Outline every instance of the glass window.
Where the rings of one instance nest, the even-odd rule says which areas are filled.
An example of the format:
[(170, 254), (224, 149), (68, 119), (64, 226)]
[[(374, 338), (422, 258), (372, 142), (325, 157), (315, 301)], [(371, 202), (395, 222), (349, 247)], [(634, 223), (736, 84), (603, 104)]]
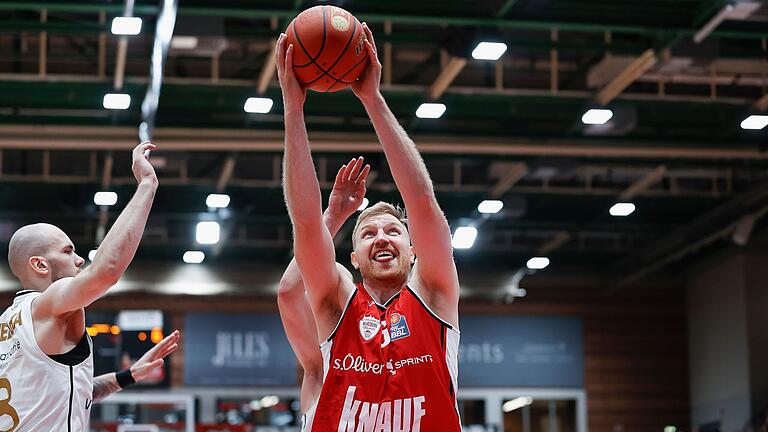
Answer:
[[(112, 432), (120, 425), (127, 430), (151, 430), (159, 432), (181, 431), (185, 430), (185, 418), (186, 407), (184, 403), (113, 403), (106, 401), (92, 405), (90, 432)], [(136, 426), (132, 428), (127, 425)]]
[(481, 400), (459, 399), (458, 402), (459, 412), (464, 430), (483, 430), (486, 422), (485, 415), (485, 401)]
[(576, 401), (572, 399), (561, 400), (535, 399), (527, 397), (505, 399), (502, 409), (504, 413), (503, 418), (504, 432), (576, 432)]
[(273, 395), (265, 395), (252, 398), (222, 398), (217, 401), (216, 420), (217, 424), (236, 425), (248, 425), (271, 426), (276, 428), (271, 430), (293, 430), (301, 424), (300, 402), (296, 398), (283, 398)]

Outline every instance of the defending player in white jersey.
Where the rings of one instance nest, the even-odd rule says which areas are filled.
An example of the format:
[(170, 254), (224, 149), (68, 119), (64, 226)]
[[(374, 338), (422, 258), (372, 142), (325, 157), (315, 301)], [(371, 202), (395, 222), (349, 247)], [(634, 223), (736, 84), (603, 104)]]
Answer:
[(134, 382), (142, 380), (163, 364), (163, 358), (178, 348), (179, 332), (174, 332), (148, 352), (136, 363), (124, 371), (93, 377), (93, 347), (85, 328), (85, 307), (101, 297), (120, 279), (136, 252), (154, 197), (158, 182), (155, 171), (143, 152), (157, 148), (149, 142), (137, 145), (132, 154), (132, 170), (138, 183), (137, 190), (104, 239), (92, 264), (83, 269), (84, 259), (77, 255), (73, 243), (63, 231), (50, 224), (27, 225), (16, 231), (10, 240), (8, 259), (12, 273), (19, 279), (22, 289), (0, 319), (0, 430), (17, 432), (34, 431), (87, 431), (91, 404)]
[[(321, 390), (323, 377), (323, 361), (319, 347), (319, 342), (315, 323), (298, 266), (293, 258), (286, 269), (279, 284), (278, 303), (281, 319), (289, 341), (303, 370), (303, 376), (300, 391), (300, 402), (302, 414), (302, 430), (311, 430), (315, 406)], [(370, 170), (370, 166), (363, 167), (363, 158), (359, 157), (342, 166), (337, 173), (329, 199), (327, 208), (323, 215), (323, 220), (332, 236), (336, 235), (346, 221), (361, 205), (366, 192), (366, 179)]]

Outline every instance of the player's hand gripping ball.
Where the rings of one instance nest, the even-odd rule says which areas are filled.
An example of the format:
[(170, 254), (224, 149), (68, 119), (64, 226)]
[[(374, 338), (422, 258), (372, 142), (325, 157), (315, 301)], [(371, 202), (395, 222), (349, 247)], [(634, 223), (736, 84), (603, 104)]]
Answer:
[(365, 69), (368, 62), (368, 55), (364, 46), (365, 34), (360, 23), (352, 14), (338, 7), (327, 5), (311, 7), (300, 13), (289, 25), (286, 31), (287, 39), (286, 46), (294, 44), (293, 65), (296, 78), (301, 86), (320, 92), (334, 92), (342, 89), (354, 82)]

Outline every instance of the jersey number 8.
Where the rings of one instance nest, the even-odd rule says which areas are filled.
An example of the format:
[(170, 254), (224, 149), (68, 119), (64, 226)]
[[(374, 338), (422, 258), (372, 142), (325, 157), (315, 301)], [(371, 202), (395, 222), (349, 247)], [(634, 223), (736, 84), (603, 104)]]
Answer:
[(6, 416), (9, 416), (12, 423), (10, 428), (2, 430), (1, 432), (13, 432), (19, 424), (19, 418), (17, 412), (10, 404), (12, 393), (10, 381), (6, 378), (0, 378), (0, 389), (4, 389), (6, 392), (0, 392), (0, 397), (3, 397), (2, 393), (7, 393), (7, 397), (0, 399), (0, 425), (7, 424), (7, 420), (2, 419)]

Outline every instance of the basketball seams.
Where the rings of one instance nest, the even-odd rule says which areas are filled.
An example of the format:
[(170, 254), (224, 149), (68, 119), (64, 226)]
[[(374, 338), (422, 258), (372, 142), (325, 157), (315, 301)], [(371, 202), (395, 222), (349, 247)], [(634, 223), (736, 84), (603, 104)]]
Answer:
[[(335, 77), (329, 70), (331, 70), (340, 62), (356, 35), (357, 29), (357, 19), (353, 17), (348, 13), (352, 19), (353, 23), (353, 28), (350, 36), (344, 48), (340, 53), (334, 63), (330, 67), (328, 71), (315, 63), (318, 68), (324, 72), (321, 75), (302, 85), (308, 86), (327, 76), (335, 81), (331, 86), (326, 89), (326, 93), (337, 84), (346, 83)], [(325, 15), (323, 21), (324, 30), (326, 25)], [(349, 71), (342, 76), (342, 77), (349, 73)]]
[[(352, 16), (353, 28), (350, 36), (344, 48), (340, 53), (334, 63), (329, 67), (328, 71), (324, 70), (324, 74), (307, 84), (311, 84), (315, 82), (319, 79), (326, 75), (330, 76), (330, 77), (336, 81), (332, 86), (341, 82), (341, 80), (332, 75), (331, 70), (339, 63), (346, 53), (352, 41), (355, 37), (357, 29), (357, 20)], [(324, 23), (325, 26), (325, 20)]]
[(329, 87), (325, 90), (327, 92), (331, 90), (334, 86), (340, 83), (347, 84), (351, 84), (355, 81), (345, 81), (342, 79), (353, 71), (362, 63), (366, 60), (367, 60), (367, 57), (365, 57), (359, 61), (354, 65)]
[(350, 84), (354, 82), (355, 81), (345, 81), (342, 79), (351, 73), (351, 72), (357, 68), (357, 67), (368, 59), (367, 56), (360, 60), (354, 65), (338, 79), (343, 83)]
[(304, 52), (309, 58), (310, 62), (303, 65), (298, 66), (294, 65), (294, 68), (302, 68), (308, 66), (312, 64), (316, 64), (315, 60), (319, 57), (325, 48), (326, 38), (325, 7), (322, 7), (323, 21), (323, 37), (320, 48), (317, 54), (313, 57), (306, 48), (300, 39), (298, 31), (296, 27), (297, 22), (295, 19), (292, 24), (294, 35), (298, 43)]
[[(300, 39), (296, 25), (296, 21), (294, 21), (293, 26), (294, 34), (297, 41), (305, 53), (310, 59), (309, 63), (299, 66), (293, 66), (301, 68), (313, 65), (320, 71), (319, 76), (309, 82), (299, 83), (304, 86), (307, 86), (326, 76), (329, 77), (335, 81), (332, 86), (338, 83), (340, 81), (332, 75), (316, 62), (324, 50), (327, 38), (327, 27), (326, 10), (327, 6), (322, 6), (321, 9), (322, 13), (323, 31), (323, 37), (320, 49), (315, 57), (312, 56), (304, 46)], [(342, 56), (346, 50), (342, 52)], [(338, 62), (338, 60), (334, 65)]]
[[(322, 40), (320, 49), (315, 56), (312, 56), (307, 47), (301, 40), (297, 26), (297, 20), (292, 23), (294, 35), (298, 44), (302, 50), (309, 58), (309, 62), (301, 65), (293, 65), (294, 68), (299, 69), (314, 65), (317, 71), (317, 76), (306, 82), (298, 81), (303, 87), (308, 87), (320, 81), (327, 76), (331, 82), (324, 92), (329, 92), (335, 87), (340, 85), (344, 87), (355, 81), (345, 81), (344, 78), (359, 68), (359, 66), (368, 59), (367, 55), (358, 61), (338, 78), (335, 75), (334, 69), (347, 55), (352, 42), (356, 39), (358, 29), (360, 29), (359, 21), (351, 14), (347, 11), (340, 9), (346, 14), (346, 18), (352, 21), (353, 25), (350, 34), (344, 46), (331, 66), (327, 69), (319, 64), (318, 61), (329, 44), (329, 31), (327, 27), (329, 23), (328, 11), (331, 11), (330, 6), (321, 6), (322, 22)], [(332, 12), (330, 18), (334, 18)], [(345, 64), (348, 64), (348, 60), (345, 60)]]

